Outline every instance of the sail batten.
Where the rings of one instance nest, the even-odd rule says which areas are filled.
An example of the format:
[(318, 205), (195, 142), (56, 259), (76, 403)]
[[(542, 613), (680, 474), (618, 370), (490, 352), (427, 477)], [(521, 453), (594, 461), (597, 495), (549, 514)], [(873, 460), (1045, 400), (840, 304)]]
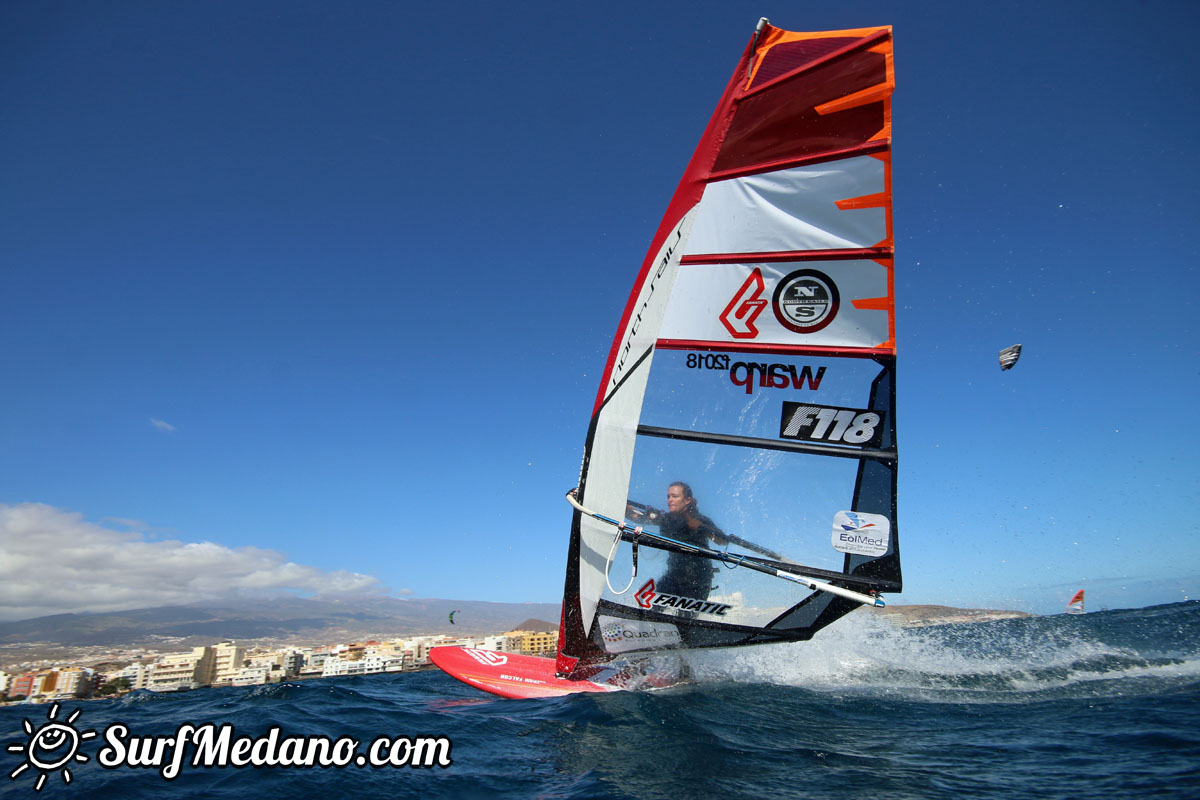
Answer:
[(798, 34), (763, 24), (744, 51), (658, 228), (625, 307), (600, 383), (585, 448), (571, 530), (558, 661), (559, 673), (580, 676), (594, 664), (664, 648), (721, 647), (805, 639), (863, 603), (882, 606), (878, 593), (902, 588), (896, 515), (894, 258), (891, 204), (891, 94), (894, 83), (890, 27)]
[(758, 252), (687, 254), (681, 258), (681, 266), (738, 264), (749, 263), (785, 263), (807, 261), (836, 260), (889, 260), (893, 257), (891, 247), (870, 247), (868, 248), (848, 248), (821, 250), (767, 251)]
[(647, 436), (767, 450), (774, 450), (813, 454), (856, 459), (869, 459), (883, 461), (895, 461), (897, 455), (892, 451), (874, 449), (870, 450), (858, 449), (853, 450), (826, 445), (810, 444), (761, 438), (742, 437), (725, 434), (706, 433), (700, 431), (664, 428), (646, 425), (639, 425), (637, 430), (638, 434)]

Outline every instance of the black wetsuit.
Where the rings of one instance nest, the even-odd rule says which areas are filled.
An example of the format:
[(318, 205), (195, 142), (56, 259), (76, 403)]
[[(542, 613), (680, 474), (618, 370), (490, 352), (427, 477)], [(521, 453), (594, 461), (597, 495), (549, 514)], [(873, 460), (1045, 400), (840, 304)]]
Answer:
[[(666, 573), (654, 584), (659, 593), (706, 600), (712, 590), (717, 569), (716, 562), (694, 554), (669, 552)], [(668, 512), (659, 523), (659, 531), (664, 537), (705, 548), (712, 548), (711, 536), (721, 534), (720, 529), (706, 516), (694, 513), (689, 516), (699, 521), (699, 526), (694, 529), (688, 525), (689, 514)]]

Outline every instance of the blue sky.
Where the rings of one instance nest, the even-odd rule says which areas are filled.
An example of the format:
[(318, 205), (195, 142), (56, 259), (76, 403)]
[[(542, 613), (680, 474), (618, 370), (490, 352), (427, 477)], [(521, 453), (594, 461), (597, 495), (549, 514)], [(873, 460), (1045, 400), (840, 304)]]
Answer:
[[(628, 291), (667, 202), (759, 15), (793, 31), (895, 25), (894, 168), (899, 360), (900, 524), (906, 591), (890, 601), (1059, 611), (1076, 587), (1089, 588), (1089, 606), (1128, 607), (1200, 595), (1200, 533), (1197, 506), (1197, 199), (1195, 6), (1188, 3), (842, 3), (825, 5), (726, 2), (463, 4), (456, 7), (290, 2), (7, 3), (0, 7), (3, 310), (0, 327), (8, 381), (0, 397), (0, 617), (186, 601), (199, 593), (381, 591), (417, 597), (558, 602), (571, 512), (561, 495), (575, 483), (596, 385)], [(1018, 340), (1026, 347), (1019, 366), (1001, 374), (995, 353)]]

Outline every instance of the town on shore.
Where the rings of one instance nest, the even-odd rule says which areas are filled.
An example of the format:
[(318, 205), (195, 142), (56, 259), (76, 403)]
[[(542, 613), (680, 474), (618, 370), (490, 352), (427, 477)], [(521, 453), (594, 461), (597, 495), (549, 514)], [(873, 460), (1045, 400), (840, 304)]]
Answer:
[[(530, 618), (520, 628), (495, 635), (473, 636), (423, 635), (404, 638), (385, 638), (318, 646), (295, 646), (239, 645), (235, 640), (195, 647), (185, 652), (164, 653), (137, 648), (90, 659), (91, 667), (56, 661), (17, 664), (0, 670), (0, 704), (18, 702), (36, 703), (110, 696), (136, 690), (170, 692), (209, 687), (246, 686), (301, 679), (402, 672), (429, 668), (429, 650), (442, 646), (463, 646), (505, 652), (552, 656), (558, 648), (558, 626)], [(863, 610), (902, 627), (982, 622), (1030, 616), (1025, 612), (959, 608), (931, 605), (910, 605)]]
[(442, 646), (462, 646), (533, 655), (553, 655), (558, 645), (558, 630), (548, 631), (518, 629), (480, 637), (456, 637), (443, 634), (319, 646), (247, 647), (231, 641), (196, 647), (186, 652), (160, 654), (152, 651), (133, 654), (127, 665), (82, 666), (69, 664), (23, 665), (0, 671), (0, 703), (51, 703), (66, 700), (108, 697), (136, 690), (171, 692), (210, 687), (249, 686), (301, 679), (400, 672), (429, 668), (429, 650)]

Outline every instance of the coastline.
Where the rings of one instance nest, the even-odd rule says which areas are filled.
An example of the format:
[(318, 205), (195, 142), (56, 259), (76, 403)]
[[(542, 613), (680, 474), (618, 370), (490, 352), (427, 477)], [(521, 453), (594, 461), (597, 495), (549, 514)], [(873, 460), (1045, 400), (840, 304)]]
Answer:
[(986, 622), (991, 621), (1032, 617), (1037, 615), (1026, 612), (1011, 610), (983, 609), (968, 609), (937, 605), (922, 605), (889, 605), (881, 609), (862, 607), (865, 612), (887, 620), (901, 627), (921, 627)]

